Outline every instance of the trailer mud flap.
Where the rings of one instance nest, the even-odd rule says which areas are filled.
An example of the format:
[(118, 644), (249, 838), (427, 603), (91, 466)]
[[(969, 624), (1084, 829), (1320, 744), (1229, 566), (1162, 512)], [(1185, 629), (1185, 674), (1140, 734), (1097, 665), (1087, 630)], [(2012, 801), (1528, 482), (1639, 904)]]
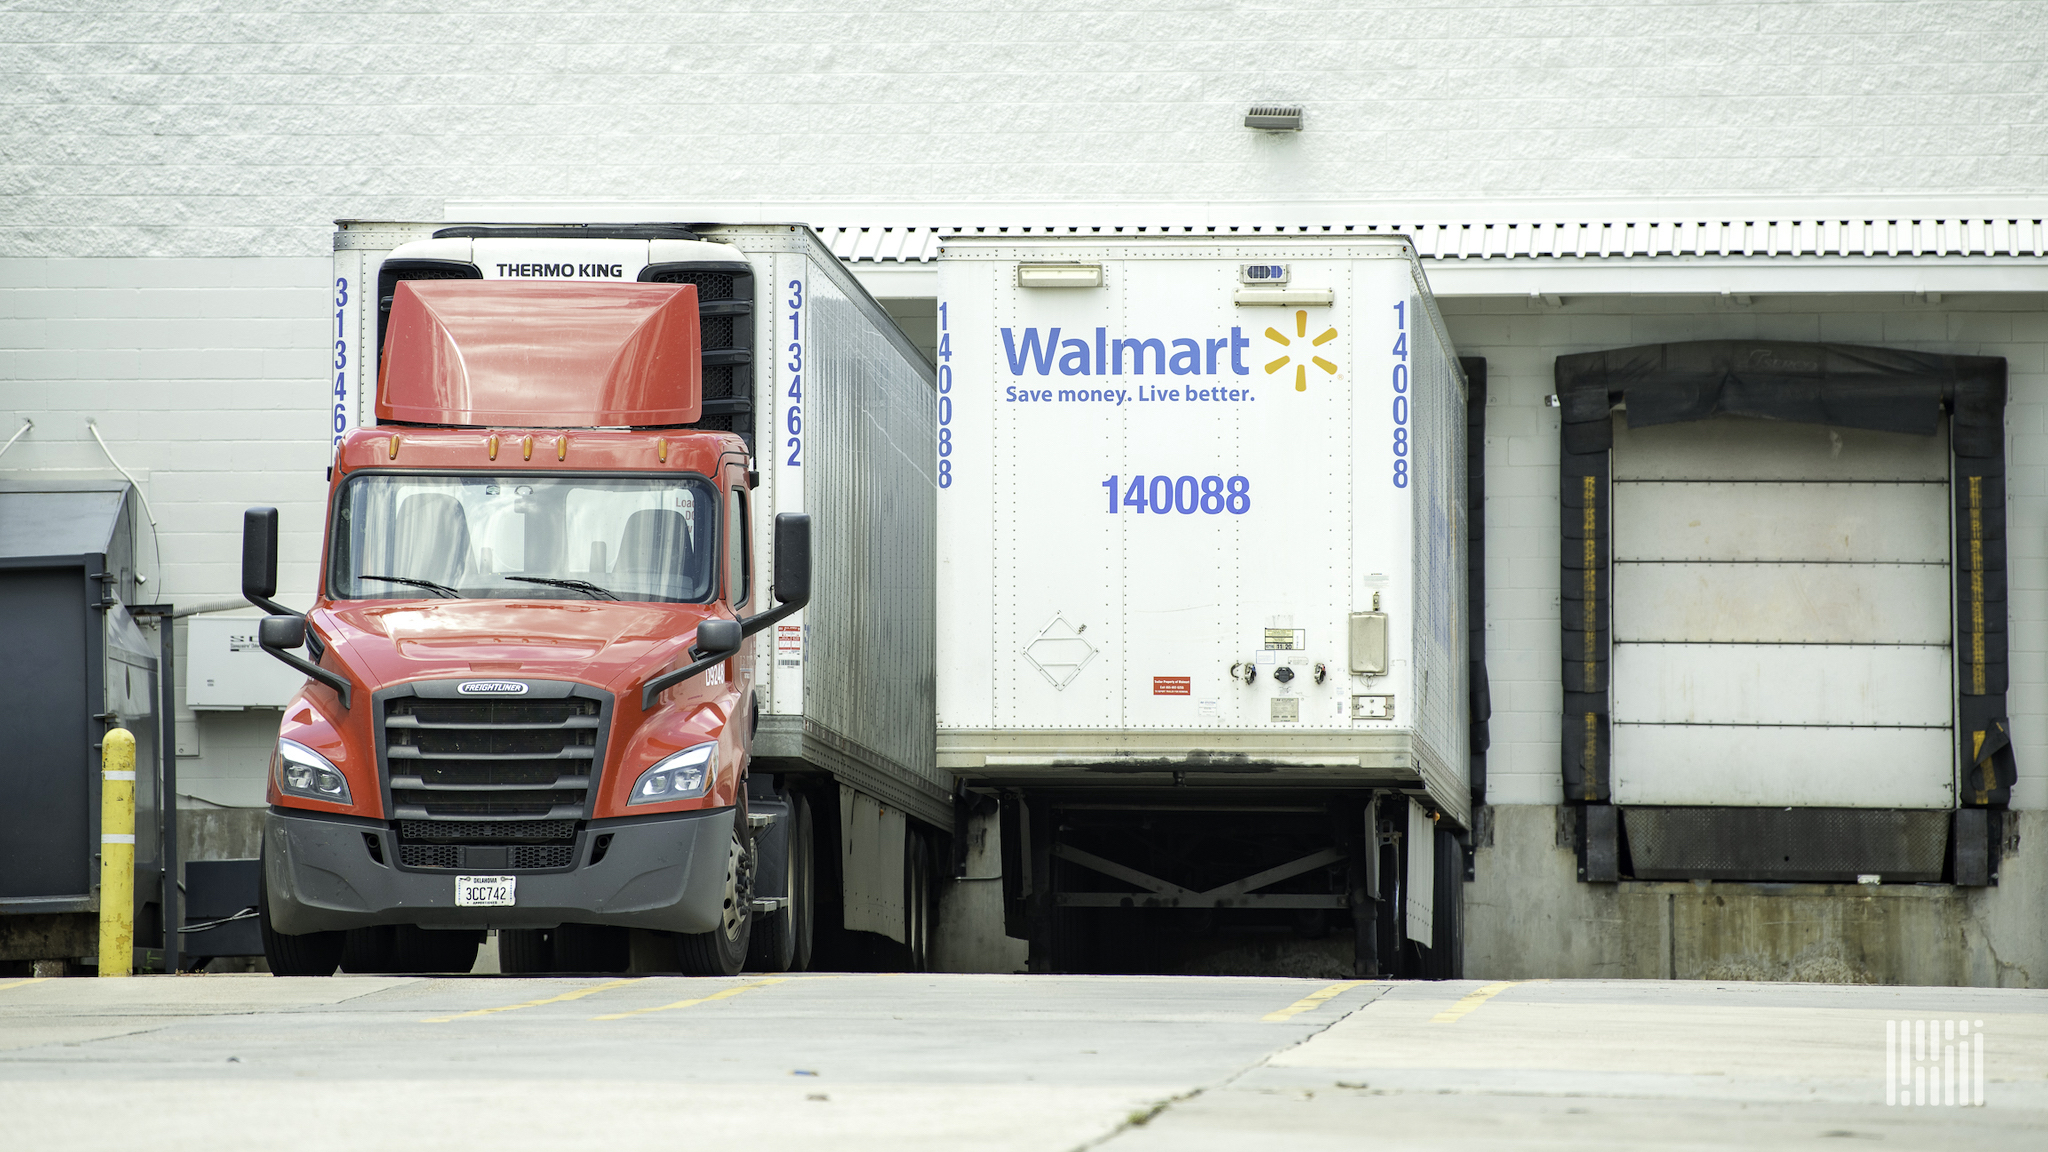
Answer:
[(840, 830), (843, 920), (845, 929), (877, 933), (899, 943), (906, 942), (904, 897), (906, 819), (903, 813), (851, 788), (840, 785)]

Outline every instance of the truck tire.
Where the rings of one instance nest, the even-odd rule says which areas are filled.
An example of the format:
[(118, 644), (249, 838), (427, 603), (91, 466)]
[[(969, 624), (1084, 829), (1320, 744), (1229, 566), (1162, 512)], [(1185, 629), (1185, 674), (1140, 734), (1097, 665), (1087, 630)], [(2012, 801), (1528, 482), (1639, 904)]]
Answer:
[(780, 890), (787, 894), (788, 904), (778, 911), (754, 917), (747, 968), (754, 971), (802, 971), (807, 967), (812, 949), (814, 914), (813, 892), (815, 873), (810, 807), (800, 792), (789, 795), (785, 846), (782, 855), (785, 872)]
[(546, 929), (501, 929), (498, 933), (500, 971), (507, 974), (533, 974), (553, 971), (551, 931)]
[(751, 853), (743, 842), (744, 824), (736, 820), (730, 845), (721, 908), (721, 924), (710, 932), (677, 935), (677, 957), (680, 968), (686, 975), (707, 976), (732, 976), (742, 972), (748, 956), (752, 926), (751, 903)]
[(337, 970), (346, 942), (346, 932), (336, 931), (291, 935), (278, 932), (272, 926), (267, 897), (267, 880), (264, 866), (259, 860), (259, 926), (266, 960), (272, 974), (280, 976), (330, 976)]

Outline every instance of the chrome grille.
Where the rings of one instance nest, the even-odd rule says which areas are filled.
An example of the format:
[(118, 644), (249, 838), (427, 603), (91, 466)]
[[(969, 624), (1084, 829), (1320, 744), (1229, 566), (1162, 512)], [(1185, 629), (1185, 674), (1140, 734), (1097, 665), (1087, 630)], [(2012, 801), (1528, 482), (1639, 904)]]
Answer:
[(412, 694), (395, 695), (382, 701), (382, 759), (388, 784), (399, 865), (415, 869), (488, 866), (534, 869), (571, 867), (576, 840), (591, 803), (606, 716), (605, 701), (588, 690), (557, 684), (536, 684), (533, 696), (462, 697), (451, 683), (415, 685)]
[(584, 814), (598, 736), (600, 703), (592, 699), (527, 700), (523, 699), (439, 700), (402, 697), (387, 701), (385, 720), (386, 755), (397, 816), (455, 817), (476, 816), (575, 818)]

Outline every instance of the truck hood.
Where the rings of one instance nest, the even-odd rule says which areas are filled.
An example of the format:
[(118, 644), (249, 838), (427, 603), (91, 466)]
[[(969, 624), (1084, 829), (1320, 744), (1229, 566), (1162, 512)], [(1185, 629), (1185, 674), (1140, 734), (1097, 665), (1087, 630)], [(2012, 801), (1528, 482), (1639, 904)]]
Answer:
[(441, 676), (495, 675), (569, 679), (604, 687), (639, 678), (644, 670), (669, 660), (702, 620), (713, 615), (712, 606), (554, 600), (442, 600), (421, 602), (353, 604), (316, 611), (315, 618), (343, 661), (376, 688), (396, 682)]

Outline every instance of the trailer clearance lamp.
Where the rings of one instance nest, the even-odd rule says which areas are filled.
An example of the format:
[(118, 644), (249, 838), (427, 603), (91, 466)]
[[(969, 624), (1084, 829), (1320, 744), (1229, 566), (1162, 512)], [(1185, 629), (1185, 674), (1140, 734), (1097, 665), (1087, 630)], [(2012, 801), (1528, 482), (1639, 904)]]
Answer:
[(705, 742), (663, 758), (641, 774), (628, 801), (629, 806), (697, 797), (704, 794), (716, 773), (717, 763), (717, 744)]
[(280, 740), (273, 756), (274, 775), (281, 790), (290, 794), (340, 804), (352, 804), (351, 794), (345, 777), (328, 760), (307, 747), (289, 740)]
[(1312, 307), (1328, 307), (1334, 305), (1334, 291), (1330, 289), (1275, 288), (1270, 287), (1243, 287), (1234, 291), (1233, 302), (1238, 306)]
[(1017, 272), (1019, 288), (1100, 288), (1104, 283), (1102, 266), (1098, 264), (1058, 263), (1019, 263)]

